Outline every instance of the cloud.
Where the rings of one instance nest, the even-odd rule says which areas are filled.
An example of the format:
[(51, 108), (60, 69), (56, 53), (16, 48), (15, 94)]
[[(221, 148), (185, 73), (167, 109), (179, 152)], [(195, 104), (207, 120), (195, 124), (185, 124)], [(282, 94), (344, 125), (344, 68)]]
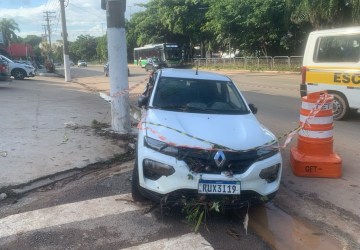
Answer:
[[(31, 0), (21, 0), (21, 5), (26, 7), (0, 9), (0, 18), (13, 18), (20, 28), (19, 36), (24, 37), (31, 34), (40, 36), (44, 34), (44, 25), (47, 25), (44, 12), (48, 11), (50, 16), (49, 20), (51, 31), (52, 40), (62, 40), (61, 35), (62, 31), (60, 9), (58, 0), (43, 0), (44, 4), (34, 7), (32, 7), (36, 1), (31, 2)], [(80, 35), (85, 35), (100, 36), (106, 33), (106, 11), (101, 9), (100, 0), (69, 0), (65, 10), (66, 16), (66, 21), (69, 40), (76, 40), (76, 37)], [(129, 14), (141, 10), (137, 7), (133, 5), (137, 3), (144, 3), (149, 1), (147, 0), (127, 1), (127, 2), (128, 9), (127, 7), (126, 17), (129, 18)]]

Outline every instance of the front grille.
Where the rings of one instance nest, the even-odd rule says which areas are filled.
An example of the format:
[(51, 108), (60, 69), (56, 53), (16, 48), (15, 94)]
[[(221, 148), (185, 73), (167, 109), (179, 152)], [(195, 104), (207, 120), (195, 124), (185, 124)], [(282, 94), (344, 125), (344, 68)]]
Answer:
[(199, 173), (219, 174), (222, 172), (229, 172), (230, 175), (237, 174), (241, 174), (245, 172), (252, 164), (258, 160), (257, 150), (253, 150), (245, 152), (238, 152), (224, 151), (225, 157), (225, 163), (220, 167), (217, 166), (215, 162), (214, 157), (217, 151), (212, 151), (196, 149), (184, 148), (179, 148), (178, 159), (186, 162), (191, 171)]

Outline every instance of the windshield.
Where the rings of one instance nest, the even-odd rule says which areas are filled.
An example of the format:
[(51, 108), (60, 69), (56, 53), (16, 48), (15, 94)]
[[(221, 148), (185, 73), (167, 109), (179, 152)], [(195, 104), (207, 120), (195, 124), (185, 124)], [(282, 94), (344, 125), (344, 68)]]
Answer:
[(152, 105), (153, 108), (183, 112), (209, 113), (224, 114), (245, 114), (249, 113), (244, 101), (231, 81), (221, 81), (197, 79), (187, 79), (163, 77), (159, 80), (154, 93), (154, 97)]
[(182, 51), (178, 48), (166, 48), (165, 53), (166, 59), (169, 60), (180, 60), (182, 57)]
[(1, 56), (2, 59), (10, 63), (15, 63), (13, 61), (8, 58), (4, 56)]

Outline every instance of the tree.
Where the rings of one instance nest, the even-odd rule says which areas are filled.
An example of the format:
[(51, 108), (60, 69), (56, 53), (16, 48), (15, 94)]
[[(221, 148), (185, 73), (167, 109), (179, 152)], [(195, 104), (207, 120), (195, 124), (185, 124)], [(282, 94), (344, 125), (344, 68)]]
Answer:
[(314, 29), (339, 27), (351, 25), (360, 24), (360, 0), (320, 0), (316, 1), (310, 0), (287, 0), (286, 5), (291, 13), (291, 18), (293, 22), (298, 23), (308, 22), (312, 25)]
[(36, 61), (37, 59), (39, 61), (42, 56), (42, 53), (40, 47), (39, 47), (42, 41), (42, 37), (34, 35), (28, 35), (24, 38), (18, 37), (18, 41), (23, 43), (30, 44), (32, 47), (36, 57)]
[(259, 55), (259, 51), (263, 56), (275, 54), (282, 50), (286, 47), (280, 44), (281, 40), (287, 33), (284, 17), (285, 7), (283, 0), (225, 0), (221, 1), (215, 0), (209, 0), (209, 9), (206, 14), (208, 20), (202, 30), (213, 31), (215, 40), (223, 50), (227, 51), (230, 46), (243, 52), (244, 55)]
[(95, 52), (97, 47), (97, 43), (96, 38), (93, 37), (89, 35), (82, 35), (78, 36), (75, 42), (70, 42), (69, 47), (69, 57), (76, 61), (82, 59), (89, 61), (94, 60), (98, 57), (97, 56)]
[(206, 1), (192, 0), (178, 0), (174, 1), (162, 0), (157, 0), (160, 16), (160, 20), (162, 25), (173, 34), (178, 36), (178, 42), (181, 43), (189, 44), (192, 49), (196, 44), (200, 44), (202, 55), (203, 57), (205, 54), (205, 43), (209, 43), (212, 38), (212, 33), (202, 29), (206, 22), (205, 14), (209, 6)]
[(52, 59), (55, 61), (53, 62), (58, 62), (63, 63), (64, 59), (63, 58), (63, 40), (57, 40), (55, 44), (54, 42), (52, 45)]
[(16, 35), (15, 31), (18, 31), (19, 32), (20, 30), (17, 23), (12, 19), (2, 18), (0, 21), (0, 31), (2, 31), (5, 42), (5, 46), (8, 46), (13, 40), (17, 39), (17, 35)]
[(97, 45), (96, 50), (98, 57), (101, 62), (103, 62), (108, 59), (107, 39), (107, 35), (103, 35), (102, 37), (99, 37), (95, 40), (97, 40)]

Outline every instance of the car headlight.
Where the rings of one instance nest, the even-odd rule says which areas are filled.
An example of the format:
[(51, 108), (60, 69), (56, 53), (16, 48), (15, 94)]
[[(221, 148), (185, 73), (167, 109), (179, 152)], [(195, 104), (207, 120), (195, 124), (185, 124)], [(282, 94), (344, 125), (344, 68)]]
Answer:
[(258, 161), (260, 161), (273, 156), (274, 155), (276, 155), (279, 151), (279, 147), (278, 142), (275, 142), (275, 143), (268, 145), (265, 146), (258, 149), (257, 150)]
[(30, 69), (34, 69), (34, 67), (30, 66), (24, 66), (25, 68)]
[(177, 148), (166, 143), (146, 136), (144, 139), (144, 146), (145, 146), (154, 150), (162, 153), (168, 155), (173, 156), (177, 156), (178, 152), (178, 150)]
[(143, 172), (145, 177), (152, 180), (156, 180), (163, 176), (167, 177), (175, 173), (175, 169), (171, 166), (166, 164), (149, 159), (144, 159), (143, 164)]

